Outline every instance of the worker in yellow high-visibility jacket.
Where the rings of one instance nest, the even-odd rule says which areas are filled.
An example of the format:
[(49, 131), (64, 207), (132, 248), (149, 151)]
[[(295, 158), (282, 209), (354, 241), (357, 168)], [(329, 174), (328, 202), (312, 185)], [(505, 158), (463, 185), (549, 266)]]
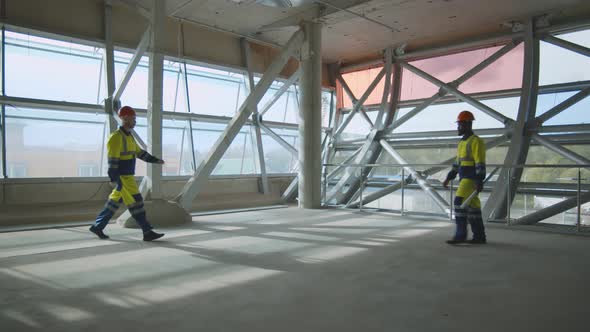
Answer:
[(101, 239), (107, 239), (109, 238), (103, 231), (106, 226), (119, 207), (119, 203), (123, 202), (129, 210), (131, 214), (143, 231), (143, 241), (151, 241), (159, 238), (164, 235), (153, 231), (151, 226), (146, 217), (143, 200), (134, 177), (136, 157), (148, 163), (154, 163), (163, 164), (164, 161), (151, 155), (147, 152), (141, 149), (131, 134), (131, 130), (135, 127), (136, 121), (136, 114), (133, 108), (125, 106), (119, 110), (118, 115), (122, 121), (122, 126), (110, 135), (107, 143), (108, 157), (108, 173), (111, 183), (114, 187), (103, 210), (99, 213), (94, 224), (90, 227), (90, 231), (96, 235)]
[[(450, 244), (456, 244), (465, 242), (477, 244), (482, 244), (486, 243), (486, 237), (481, 210), (481, 203), (477, 195), (470, 201), (467, 209), (462, 208), (461, 206), (465, 199), (471, 195), (474, 191), (481, 192), (483, 188), (483, 183), (486, 173), (485, 163), (486, 155), (485, 142), (472, 131), (472, 124), (475, 119), (472, 113), (468, 111), (463, 111), (459, 113), (457, 120), (458, 134), (462, 137), (458, 145), (456, 160), (442, 185), (446, 188), (450, 180), (454, 180), (458, 173), (460, 180), (454, 201), (456, 229), (454, 237), (446, 242)], [(473, 236), (472, 240), (467, 241), (467, 222), (471, 225)]]

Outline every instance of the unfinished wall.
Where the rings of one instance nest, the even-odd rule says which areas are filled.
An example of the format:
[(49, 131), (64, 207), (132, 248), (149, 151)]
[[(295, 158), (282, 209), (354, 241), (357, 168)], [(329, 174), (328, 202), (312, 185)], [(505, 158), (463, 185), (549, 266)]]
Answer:
[[(98, 212), (103, 206), (111, 190), (109, 184), (103, 179), (98, 178), (85, 181), (73, 179), (27, 179), (5, 180), (0, 183), (0, 227), (8, 226), (37, 225), (73, 222), (84, 222), (94, 220)], [(217, 177), (210, 179), (204, 191), (196, 197), (193, 203), (193, 212), (203, 211), (246, 208), (282, 204), (281, 195), (293, 178), (292, 176), (269, 176), (269, 183), (270, 194), (265, 195), (258, 193), (258, 177)], [(172, 199), (180, 192), (187, 179), (163, 180), (163, 193), (166, 199)], [(124, 212), (122, 207), (118, 213)]]

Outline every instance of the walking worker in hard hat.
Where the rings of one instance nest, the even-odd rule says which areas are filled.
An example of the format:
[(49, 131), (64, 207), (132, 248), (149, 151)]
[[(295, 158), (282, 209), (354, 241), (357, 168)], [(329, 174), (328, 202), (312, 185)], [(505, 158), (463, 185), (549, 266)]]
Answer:
[[(468, 111), (463, 111), (458, 114), (457, 123), (458, 135), (462, 137), (458, 145), (456, 162), (454, 162), (451, 170), (442, 184), (446, 188), (451, 180), (455, 179), (458, 173), (460, 180), (454, 201), (455, 211), (456, 230), (454, 237), (446, 242), (449, 244), (457, 244), (466, 242), (476, 244), (486, 244), (486, 236), (481, 211), (481, 203), (477, 195), (469, 202), (467, 210), (461, 207), (465, 199), (471, 195), (474, 191), (481, 192), (486, 173), (485, 162), (486, 150), (484, 141), (479, 137), (473, 133), (472, 124), (475, 119), (472, 113)], [(467, 241), (467, 224), (469, 221), (473, 235), (472, 240)]]
[(106, 226), (119, 207), (119, 205), (122, 201), (127, 207), (131, 214), (143, 231), (143, 241), (150, 241), (155, 240), (165, 235), (154, 232), (146, 217), (143, 200), (134, 177), (135, 169), (136, 157), (148, 163), (154, 163), (163, 164), (164, 161), (151, 155), (147, 152), (141, 149), (131, 134), (131, 130), (135, 127), (136, 121), (136, 114), (133, 108), (125, 106), (119, 110), (118, 115), (122, 122), (122, 126), (111, 134), (108, 140), (107, 146), (108, 154), (108, 173), (111, 183), (115, 187), (110, 195), (106, 204), (102, 211), (98, 215), (94, 224), (90, 227), (90, 231), (95, 234), (101, 239), (107, 239), (109, 238), (103, 231)]

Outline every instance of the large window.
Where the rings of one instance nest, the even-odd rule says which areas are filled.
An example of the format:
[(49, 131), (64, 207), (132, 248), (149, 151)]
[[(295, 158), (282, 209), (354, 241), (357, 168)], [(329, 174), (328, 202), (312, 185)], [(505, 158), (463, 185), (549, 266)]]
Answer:
[(78, 44), (78, 43), (58, 41), (15, 32), (6, 31), (6, 94), (10, 96), (96, 104), (100, 103), (100, 85), (105, 82), (101, 78), (103, 65), (102, 56), (102, 49)]
[[(106, 141), (110, 133), (107, 118), (101, 107), (107, 95), (104, 49), (72, 39), (40, 37), (20, 29), (6, 32), (6, 96), (36, 99), (37, 106), (25, 108), (6, 104), (6, 124), (7, 176), (12, 178), (35, 177), (86, 177), (107, 176)], [(229, 123), (228, 119), (236, 114), (250, 92), (245, 72), (189, 62), (185, 64), (174, 58), (166, 58), (164, 62), (163, 107), (164, 112), (188, 113), (206, 116), (189, 118), (164, 115), (162, 138), (163, 175), (191, 175), (209, 154)], [(241, 129), (214, 170), (213, 175), (257, 174), (261, 171), (254, 127), (246, 123)], [(288, 128), (299, 122), (299, 96), (297, 84), (293, 84), (264, 115), (263, 121), (273, 122), (272, 129), (296, 148), (298, 132)], [(121, 103), (142, 110), (148, 107), (149, 56), (141, 58), (121, 96)], [(296, 157), (270, 136), (263, 134), (262, 139), (267, 173), (289, 173), (295, 171)], [(119, 86), (133, 56), (132, 50), (118, 50), (114, 51), (116, 87)], [(332, 91), (322, 92), (322, 125), (327, 127), (335, 103)], [(281, 79), (273, 83), (258, 105), (261, 109), (286, 82)], [(140, 112), (135, 131), (147, 143), (147, 122), (144, 113)], [(137, 162), (136, 175), (146, 175), (146, 163)], [(255, 75), (255, 84), (260, 80), (260, 75)], [(70, 103), (82, 103), (75, 107)]]
[(103, 152), (103, 146), (106, 132), (104, 114), (93, 114), (17, 108), (10, 106), (6, 108), (7, 128), (6, 136), (7, 164), (16, 166), (8, 167), (10, 177), (66, 177), (107, 175), (98, 173), (98, 168), (89, 173), (82, 173), (81, 165), (102, 165), (107, 159)]

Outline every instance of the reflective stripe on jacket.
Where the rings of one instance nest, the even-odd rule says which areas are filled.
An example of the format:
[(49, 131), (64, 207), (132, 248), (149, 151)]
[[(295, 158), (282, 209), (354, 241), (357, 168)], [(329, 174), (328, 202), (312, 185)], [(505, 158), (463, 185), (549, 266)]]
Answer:
[(107, 143), (108, 157), (109, 168), (114, 169), (118, 169), (119, 175), (134, 175), (135, 169), (136, 155), (140, 153), (141, 149), (131, 134), (126, 132), (121, 127), (119, 129), (113, 132), (110, 136)]
[(460, 178), (465, 178), (483, 180), (486, 172), (485, 167), (486, 150), (484, 141), (476, 135), (472, 135), (467, 138), (460, 140), (457, 150), (457, 157), (453, 167), (458, 173)]

